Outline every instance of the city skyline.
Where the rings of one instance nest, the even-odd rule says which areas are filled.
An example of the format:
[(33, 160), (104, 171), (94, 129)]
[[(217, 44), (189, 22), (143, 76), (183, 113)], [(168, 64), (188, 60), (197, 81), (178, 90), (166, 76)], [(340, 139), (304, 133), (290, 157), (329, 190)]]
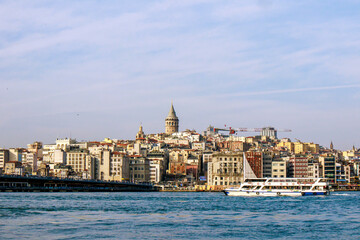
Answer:
[(358, 10), (360, 4), (352, 1), (330, 2), (305, 1), (301, 2), (273, 1), (238, 1), (184, 1), (177, 3), (170, 1), (136, 1), (110, 2), (91, 1), (84, 3), (64, 3), (36, 1), (4, 1), (0, 3), (0, 79), (1, 83), (0, 96), (0, 146), (8, 148), (25, 146), (35, 141), (51, 142), (58, 137), (71, 137), (79, 139), (96, 140), (105, 138), (134, 139), (141, 122), (146, 134), (164, 132), (164, 122), (172, 99), (180, 122), (179, 130), (194, 129), (200, 133), (210, 125), (217, 127), (227, 126), (256, 128), (268, 126), (292, 129), (292, 133), (279, 133), (279, 137), (297, 138), (305, 142), (314, 142), (327, 147), (333, 142), (336, 149), (346, 150), (360, 145), (360, 112), (358, 108), (360, 102), (359, 39), (360, 35)]

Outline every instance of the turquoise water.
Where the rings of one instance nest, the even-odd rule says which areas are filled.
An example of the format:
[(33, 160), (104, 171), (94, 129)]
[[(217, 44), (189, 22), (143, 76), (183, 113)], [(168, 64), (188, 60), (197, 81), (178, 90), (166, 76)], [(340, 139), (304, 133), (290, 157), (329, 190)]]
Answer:
[(157, 192), (153, 193), (0, 193), (0, 239), (7, 239), (117, 239), (250, 239), (360, 239), (360, 192), (336, 192), (329, 196), (289, 197), (228, 197), (220, 193), (192, 193)]

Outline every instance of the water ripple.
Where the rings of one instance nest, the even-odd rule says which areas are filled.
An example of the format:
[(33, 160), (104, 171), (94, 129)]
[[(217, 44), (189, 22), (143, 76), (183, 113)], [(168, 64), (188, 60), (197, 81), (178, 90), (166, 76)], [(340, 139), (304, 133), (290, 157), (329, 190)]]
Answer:
[(191, 238), (200, 239), (299, 239), (360, 239), (360, 193), (356, 192), (335, 193), (327, 197), (271, 197), (265, 198), (227, 197), (219, 193), (198, 193), (165, 192), (161, 193), (0, 193), (0, 239), (92, 239), (187, 239)]

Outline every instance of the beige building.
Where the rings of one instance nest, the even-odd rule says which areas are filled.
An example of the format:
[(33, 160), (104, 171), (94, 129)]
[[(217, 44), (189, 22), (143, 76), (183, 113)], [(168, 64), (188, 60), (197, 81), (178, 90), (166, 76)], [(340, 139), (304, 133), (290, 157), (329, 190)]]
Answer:
[(70, 174), (71, 172), (72, 174), (72, 171), (71, 166), (59, 164), (58, 164), (54, 166), (54, 176), (60, 178), (68, 178)]
[(347, 151), (343, 151), (342, 154), (344, 158), (344, 160), (351, 160), (355, 158), (360, 158), (360, 150), (355, 148), (355, 146), (353, 146), (352, 150)]
[(272, 177), (275, 178), (286, 178), (287, 174), (287, 162), (285, 160), (281, 159), (277, 159), (272, 162)]
[(99, 176), (100, 180), (113, 181), (129, 181), (129, 160), (128, 156), (124, 153), (120, 152), (112, 152), (109, 150), (104, 150), (102, 153), (101, 160), (99, 166), (99, 172), (100, 172)]
[(5, 162), (5, 167), (4, 172), (5, 174), (14, 175), (21, 175), (23, 174), (23, 170), (21, 162), (17, 161), (10, 161), (6, 163)]
[(319, 153), (319, 144), (311, 143), (306, 143), (308, 146), (308, 151), (310, 151), (310, 152), (315, 154), (318, 153)]
[(204, 152), (202, 156), (202, 167), (200, 171), (206, 178), (207, 180), (208, 178), (208, 173), (209, 163), (211, 163), (212, 159), (213, 152), (209, 152), (211, 151), (207, 152)]
[(42, 151), (43, 147), (43, 146), (41, 142), (35, 142), (31, 144), (28, 144), (27, 147), (27, 151), (31, 153), (35, 153), (37, 156), (37, 157), (42, 159), (43, 155), (42, 156), (43, 149)]
[(294, 142), (286, 141), (287, 139), (283, 140), (278, 143), (277, 146), (278, 147), (284, 147), (288, 149), (291, 152), (296, 154), (300, 154), (309, 152), (314, 153), (319, 153), (319, 144), (312, 143)]
[(111, 180), (120, 181), (129, 181), (129, 159), (126, 154), (119, 152), (113, 152), (111, 153), (110, 162), (110, 172)]
[(167, 117), (166, 116), (165, 123), (165, 132), (166, 134), (170, 134), (175, 133), (179, 131), (179, 120), (174, 109), (173, 104), (171, 104), (171, 107)]
[(319, 146), (318, 144), (310, 143), (295, 142), (294, 145), (294, 153), (297, 154), (302, 154), (308, 152), (315, 153), (319, 153)]
[(299, 142), (295, 142), (294, 145), (294, 152), (295, 154), (299, 154), (308, 152), (308, 148), (306, 144)]
[(130, 182), (150, 182), (150, 169), (149, 160), (146, 158), (139, 155), (131, 155), (133, 156), (129, 156), (130, 166), (130, 174), (129, 179), (130, 177)]
[(9, 151), (9, 161), (20, 161), (21, 163), (22, 159), (22, 154), (24, 150), (25, 149), (19, 148), (10, 148)]
[(200, 150), (205, 151), (206, 144), (207, 143), (198, 141), (196, 142), (192, 142), (191, 145), (192, 149), (196, 150)]
[(72, 169), (78, 176), (83, 177), (85, 173), (85, 175), (90, 177), (90, 173), (91, 165), (90, 157), (87, 150), (73, 150), (66, 153), (66, 165), (68, 165), (72, 167)]
[(277, 145), (277, 147), (284, 147), (288, 149), (288, 151), (293, 152), (294, 152), (294, 144), (293, 142), (285, 141), (280, 141)]
[(233, 185), (240, 185), (243, 180), (243, 152), (225, 152), (223, 153), (214, 153), (212, 156), (212, 161), (208, 163), (208, 182), (207, 180), (208, 185), (220, 185), (224, 186)]
[(181, 175), (185, 176), (186, 174), (186, 163), (188, 159), (189, 155), (189, 151), (178, 149), (173, 149), (173, 150), (169, 152), (169, 163), (167, 172), (168, 174), (177, 175)]

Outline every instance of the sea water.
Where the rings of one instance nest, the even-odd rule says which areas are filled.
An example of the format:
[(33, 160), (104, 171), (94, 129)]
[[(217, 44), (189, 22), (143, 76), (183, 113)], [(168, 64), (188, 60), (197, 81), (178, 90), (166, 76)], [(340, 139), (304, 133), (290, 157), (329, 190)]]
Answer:
[(128, 193), (0, 193), (0, 239), (153, 239), (360, 239), (360, 192), (334, 192), (329, 196), (279, 197), (232, 197), (226, 196), (221, 193), (174, 192)]

